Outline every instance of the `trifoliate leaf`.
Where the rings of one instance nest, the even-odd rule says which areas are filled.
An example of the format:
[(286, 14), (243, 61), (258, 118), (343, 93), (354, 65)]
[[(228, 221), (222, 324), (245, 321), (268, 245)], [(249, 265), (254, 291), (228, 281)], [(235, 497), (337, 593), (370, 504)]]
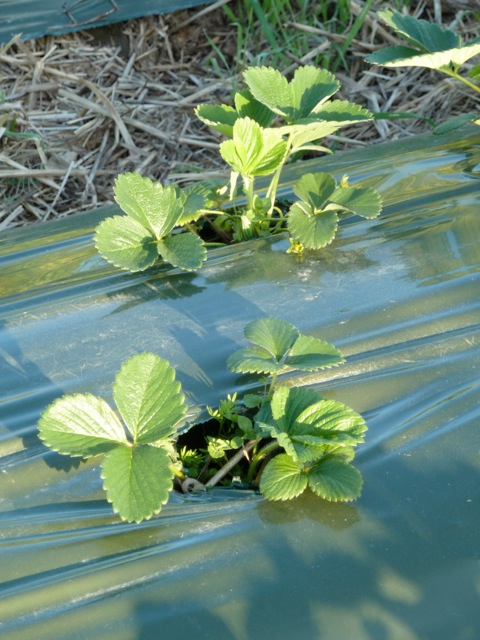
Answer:
[(45, 444), (55, 451), (73, 456), (90, 457), (105, 453), (118, 444), (127, 441), (124, 428), (109, 405), (103, 400), (87, 393), (61, 397), (53, 402), (42, 414), (38, 425), (40, 437)]
[(288, 123), (292, 124), (303, 118), (307, 118), (312, 111), (337, 91), (339, 87), (339, 83), (329, 71), (310, 66), (305, 66), (297, 69), (290, 84), (279, 71), (266, 67), (251, 67), (244, 72), (244, 78), (254, 97), (277, 114), (283, 116)]
[(351, 447), (362, 441), (366, 426), (363, 418), (349, 407), (338, 402), (324, 399), (319, 392), (311, 389), (281, 387), (274, 392), (271, 404), (272, 419), (269, 424), (263, 425), (293, 459), (304, 463), (317, 460), (325, 454), (328, 446), (342, 446)]
[(114, 509), (124, 520), (138, 522), (150, 518), (161, 510), (163, 504), (167, 502), (169, 493), (173, 486), (173, 473), (170, 467), (171, 462), (167, 453), (164, 449), (146, 445), (138, 445), (133, 447), (125, 446), (119, 446), (108, 452), (102, 463), (102, 476), (108, 501), (112, 503)]
[(160, 239), (172, 231), (182, 213), (182, 201), (177, 196), (177, 189), (172, 185), (164, 187), (161, 183), (155, 182), (148, 178), (135, 173), (127, 173), (119, 176), (115, 182), (114, 191), (116, 201), (125, 213), (152, 232), (156, 238)]
[(355, 467), (340, 459), (332, 457), (320, 461), (311, 468), (308, 473), (308, 485), (312, 491), (324, 499), (335, 502), (338, 501), (350, 501), (358, 498), (361, 492), (363, 481), (361, 474)]
[(95, 245), (100, 254), (109, 262), (119, 268), (133, 272), (142, 271), (154, 264), (158, 257), (155, 239), (151, 233), (136, 221), (126, 216), (113, 216), (102, 221), (96, 228), (94, 239)]
[(262, 428), (270, 433), (270, 437), (275, 438), (279, 444), (294, 461), (301, 462), (316, 460), (325, 453), (325, 441), (320, 439), (306, 446), (296, 443), (294, 438), (296, 425), (299, 418), (311, 405), (315, 406), (323, 399), (321, 394), (314, 389), (281, 387), (275, 390), (271, 403), (271, 420), (262, 424)]
[(203, 241), (200, 237), (193, 233), (182, 233), (169, 236), (159, 242), (157, 248), (158, 252), (165, 261), (183, 270), (195, 270), (201, 267), (203, 262), (207, 256), (206, 249)]
[(275, 318), (260, 318), (249, 322), (244, 329), (245, 337), (251, 342), (267, 351), (277, 359), (283, 358), (301, 333), (291, 324), (283, 320)]
[(240, 118), (248, 117), (254, 120), (262, 127), (269, 127), (275, 116), (275, 113), (266, 106), (254, 98), (250, 91), (244, 90), (235, 94), (235, 106)]
[(221, 105), (201, 104), (195, 109), (195, 113), (199, 119), (210, 127), (231, 138), (233, 134), (233, 126), (239, 116), (239, 115), (234, 108), (226, 105)]
[(376, 217), (381, 213), (382, 203), (380, 195), (374, 188), (367, 188), (343, 187), (336, 189), (334, 193), (330, 196), (330, 201), (335, 204), (340, 205), (341, 208), (365, 218), (371, 219)]
[(308, 249), (319, 249), (324, 247), (331, 243), (335, 237), (338, 225), (338, 214), (333, 210), (326, 210), (316, 213), (311, 206), (303, 202), (297, 202), (292, 205), (287, 215), (287, 226), (290, 233), (293, 238), (304, 245)]
[(229, 356), (226, 363), (228, 368), (233, 372), (240, 373), (258, 373), (271, 374), (280, 372), (285, 368), (283, 363), (277, 362), (275, 357), (268, 352), (260, 348), (254, 347), (246, 347), (237, 350)]
[(150, 443), (167, 438), (175, 432), (177, 423), (184, 417), (187, 409), (184, 396), (179, 382), (175, 380), (175, 371), (168, 362), (151, 353), (142, 353), (133, 356), (124, 362), (116, 377), (113, 389), (115, 402), (124, 420), (132, 435), (134, 442), (145, 443)]
[(283, 160), (286, 150), (286, 143), (274, 129), (262, 129), (251, 117), (237, 119), (233, 128), (233, 138), (224, 142), (220, 145), (220, 152), (223, 158), (233, 169), (237, 173), (241, 175), (254, 176), (269, 175), (275, 171)]
[(303, 471), (302, 466), (295, 462), (287, 454), (279, 454), (268, 462), (262, 474), (259, 487), (263, 496), (270, 500), (288, 500), (296, 497), (304, 491), (308, 482), (307, 473)]
[(301, 335), (295, 342), (285, 360), (285, 364), (294, 369), (304, 371), (313, 371), (336, 366), (344, 362), (344, 359), (339, 350), (329, 343), (312, 336), (305, 336)]
[(329, 198), (334, 192), (336, 188), (336, 183), (335, 179), (331, 174), (321, 172), (317, 173), (308, 173), (303, 175), (296, 183), (293, 188), (294, 192), (296, 196), (316, 209), (322, 209), (326, 204)]

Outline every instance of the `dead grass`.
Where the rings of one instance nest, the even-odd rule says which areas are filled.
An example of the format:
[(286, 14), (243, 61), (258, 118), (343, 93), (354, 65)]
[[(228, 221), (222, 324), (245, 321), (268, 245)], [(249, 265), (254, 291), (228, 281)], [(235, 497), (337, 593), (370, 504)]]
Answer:
[[(0, 105), (0, 124), (22, 137), (12, 137), (5, 131), (0, 143), (0, 230), (86, 211), (112, 200), (112, 183), (120, 172), (136, 171), (167, 183), (227, 174), (217, 152), (218, 138), (194, 117), (193, 108), (201, 102), (229, 101), (235, 78), (214, 75), (212, 61), (219, 51), (236, 68), (234, 34), (220, 6), (199, 16), (199, 10), (145, 18), (110, 27), (24, 42), (17, 38), (0, 49), (4, 101)], [(439, 121), (462, 112), (479, 110), (479, 100), (456, 82), (424, 69), (383, 70), (364, 64), (363, 56), (380, 45), (391, 44), (392, 37), (378, 24), (372, 12), (351, 46), (349, 72), (336, 74), (342, 84), (342, 96), (376, 111), (410, 112)], [(331, 137), (330, 144), (342, 149), (416, 134), (429, 128), (423, 119), (382, 121), (355, 127)], [(480, 25), (457, 11), (458, 7), (436, 1), (416, 9), (447, 26), (453, 26), (468, 40), (480, 34)], [(310, 26), (311, 50), (304, 59), (293, 60), (289, 72), (300, 64), (314, 63), (335, 36)], [(353, 13), (361, 11), (361, 2), (352, 2)], [(306, 25), (291, 23), (300, 32)]]

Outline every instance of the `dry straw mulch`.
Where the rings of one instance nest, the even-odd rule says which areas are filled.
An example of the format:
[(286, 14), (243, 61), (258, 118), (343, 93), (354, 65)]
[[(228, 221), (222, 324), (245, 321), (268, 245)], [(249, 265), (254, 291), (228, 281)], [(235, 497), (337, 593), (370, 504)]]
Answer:
[[(219, 137), (205, 128), (194, 116), (194, 107), (201, 102), (228, 101), (239, 77), (219, 76), (211, 62), (220, 53), (238, 71), (235, 61), (235, 34), (220, 5), (230, 0), (224, 0), (204, 9), (176, 12), (167, 16), (153, 16), (105, 28), (23, 42), (17, 37), (0, 49), (3, 100), (0, 104), (0, 177), (0, 229), (66, 216), (112, 202), (112, 184), (119, 172), (136, 171), (167, 183), (225, 175), (226, 170), (217, 152)], [(377, 111), (412, 112), (439, 122), (458, 113), (478, 110), (478, 99), (459, 84), (436, 73), (420, 69), (385, 70), (365, 65), (363, 55), (395, 40), (380, 26), (372, 12), (349, 49), (350, 71), (336, 74), (342, 84), (341, 96)], [(429, 128), (423, 119), (412, 120), (380, 121), (348, 129), (329, 141), (339, 149), (412, 135)], [(467, 41), (480, 33), (479, 24), (461, 10), (463, 3), (416, 3), (416, 13), (456, 29)], [(301, 64), (315, 63), (334, 38), (343, 37), (293, 22), (289, 27), (310, 33), (312, 51), (303, 59), (293, 59), (287, 73)], [(361, 10), (361, 2), (351, 2), (354, 15)], [(8, 125), (20, 137), (7, 136)]]

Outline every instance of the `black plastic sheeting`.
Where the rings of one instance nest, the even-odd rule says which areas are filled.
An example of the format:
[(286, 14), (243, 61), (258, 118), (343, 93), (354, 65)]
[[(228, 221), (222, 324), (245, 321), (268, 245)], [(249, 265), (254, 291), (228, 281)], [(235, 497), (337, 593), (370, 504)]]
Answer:
[(5, 43), (20, 33), (23, 40), (33, 39), (46, 35), (54, 35), (102, 26), (154, 14), (163, 14), (200, 5), (210, 5), (214, 0), (0, 0), (0, 43)]
[[(120, 273), (99, 258), (90, 240), (94, 225), (112, 209), (9, 232), (0, 239), (0, 633), (2, 640), (166, 639), (245, 640), (305, 638), (319, 640), (477, 640), (480, 636), (480, 481), (480, 288), (480, 129), (471, 128), (445, 137), (426, 136), (296, 166), (298, 172), (328, 169), (379, 189), (385, 200), (385, 211), (377, 220), (346, 219), (333, 246), (302, 259), (287, 254), (288, 242), (283, 236), (210, 251), (207, 265), (196, 274), (160, 267), (138, 274)], [(308, 494), (287, 503), (269, 503), (253, 492), (218, 489), (196, 498), (174, 494), (160, 515), (140, 525), (121, 523), (105, 500), (96, 459), (80, 462), (48, 452), (36, 435), (37, 418), (48, 403), (63, 393), (91, 392), (111, 399), (111, 382), (122, 361), (137, 351), (154, 351), (176, 366), (193, 412), (200, 412), (234, 390), (253, 391), (253, 383), (226, 370), (225, 360), (243, 341), (243, 326), (261, 316), (278, 316), (338, 346), (348, 358), (345, 364), (327, 373), (305, 375), (298, 380), (346, 403), (364, 415), (370, 428), (355, 460), (365, 479), (362, 497), (352, 504), (330, 504)], [(290, 192), (293, 170), (285, 175), (283, 194)]]

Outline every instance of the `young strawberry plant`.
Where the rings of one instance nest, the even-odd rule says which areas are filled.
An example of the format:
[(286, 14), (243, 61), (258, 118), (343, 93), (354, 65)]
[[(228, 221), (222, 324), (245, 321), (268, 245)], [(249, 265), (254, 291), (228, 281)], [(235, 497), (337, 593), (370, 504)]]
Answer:
[(351, 408), (310, 388), (277, 385), (278, 374), (296, 371), (310, 372), (337, 366), (344, 361), (339, 351), (332, 345), (315, 337), (303, 335), (291, 324), (273, 317), (251, 321), (245, 328), (245, 335), (252, 345), (239, 349), (229, 357), (227, 364), (231, 371), (265, 376), (268, 383), (263, 393), (246, 395), (241, 403), (235, 393), (222, 402), (217, 410), (210, 409), (211, 422), (201, 425), (184, 425), (187, 408), (182, 390), (169, 363), (154, 354), (142, 353), (128, 359), (117, 374), (113, 387), (113, 397), (118, 411), (113, 410), (107, 402), (90, 394), (75, 394), (57, 399), (43, 413), (38, 424), (40, 437), (50, 448), (62, 454), (87, 458), (101, 455), (101, 473), (108, 500), (123, 520), (139, 522), (160, 512), (175, 484), (185, 491), (211, 488), (219, 483), (234, 484), (258, 489), (268, 500), (289, 500), (299, 495), (307, 488), (328, 501), (351, 501), (360, 495), (362, 484), (361, 473), (351, 465), (355, 446), (363, 441), (366, 428), (363, 418)]
[[(338, 186), (333, 176), (325, 173), (306, 174), (293, 188), (298, 200), (285, 207), (277, 202), (277, 192), (281, 174), (286, 163), (309, 151), (330, 152), (318, 142), (344, 126), (372, 119), (372, 114), (361, 106), (342, 100), (331, 100), (341, 85), (330, 72), (309, 65), (296, 70), (290, 83), (278, 70), (266, 67), (251, 67), (244, 72), (245, 89), (234, 95), (234, 106), (205, 104), (197, 107), (196, 114), (202, 121), (226, 137), (219, 147), (220, 154), (230, 168), (230, 179), (220, 184), (201, 183), (186, 189), (171, 185), (166, 186), (134, 173), (120, 175), (114, 186), (115, 199), (125, 214), (108, 218), (99, 225), (95, 234), (95, 243), (100, 253), (117, 267), (138, 272), (149, 267), (159, 258), (181, 269), (192, 270), (199, 268), (206, 257), (205, 244), (201, 237), (206, 225), (210, 225), (217, 240), (236, 242), (264, 235), (286, 232), (290, 234), (293, 250), (321, 249), (335, 238), (339, 213), (357, 214), (367, 218), (377, 217), (381, 210), (381, 199), (375, 190), (349, 187), (344, 178)], [(257, 178), (268, 179), (266, 188), (259, 194)]]
[[(390, 46), (368, 55), (364, 58), (370, 63), (388, 67), (404, 67), (417, 66), (433, 69), (454, 78), (476, 92), (480, 92), (478, 81), (480, 77), (480, 64), (473, 67), (465, 74), (461, 75), (460, 70), (464, 63), (480, 53), (480, 36), (464, 44), (459, 35), (448, 29), (443, 29), (436, 24), (388, 10), (379, 12), (378, 16), (383, 22), (394, 30), (398, 36), (407, 42), (407, 46)], [(479, 114), (467, 113), (456, 117), (438, 126), (434, 132), (440, 133), (452, 130), (468, 122), (480, 123)]]

